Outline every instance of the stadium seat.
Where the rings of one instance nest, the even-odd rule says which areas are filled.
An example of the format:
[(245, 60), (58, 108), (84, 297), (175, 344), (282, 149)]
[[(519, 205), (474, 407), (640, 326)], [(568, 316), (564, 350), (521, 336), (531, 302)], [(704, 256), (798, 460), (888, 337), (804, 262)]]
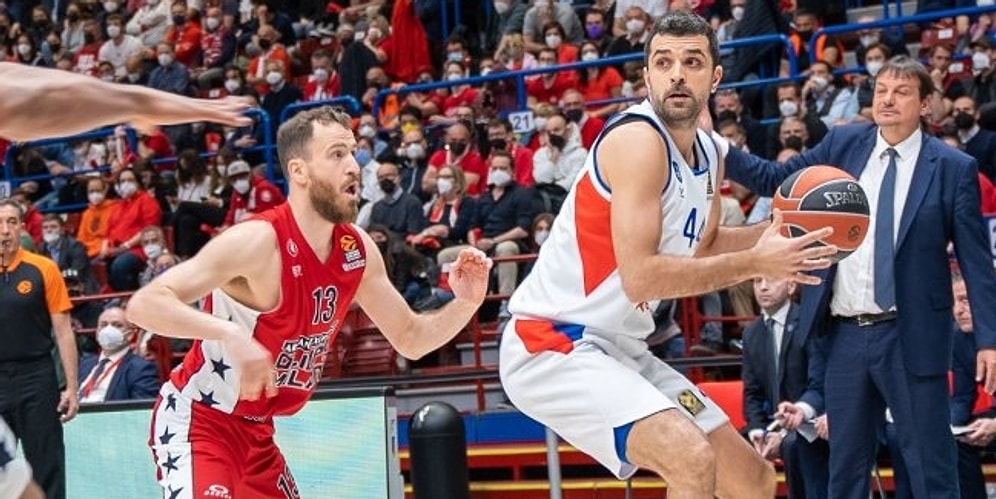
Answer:
[(739, 431), (743, 429), (746, 425), (743, 408), (743, 382), (740, 380), (732, 380), (728, 381), (708, 382), (702, 382), (697, 385), (700, 390), (707, 396), (712, 399), (722, 408), (729, 418), (732, 425)]
[(364, 313), (358, 309), (351, 310), (340, 333), (345, 350), (342, 362), (342, 376), (347, 377), (393, 375), (398, 374), (398, 356), (393, 347)]

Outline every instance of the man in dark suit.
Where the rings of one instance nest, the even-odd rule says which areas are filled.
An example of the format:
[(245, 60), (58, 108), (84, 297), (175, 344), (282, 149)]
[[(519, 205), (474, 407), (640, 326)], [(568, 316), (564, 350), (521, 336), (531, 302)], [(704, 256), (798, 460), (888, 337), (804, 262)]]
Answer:
[(101, 314), (98, 321), (97, 340), (101, 347), (100, 356), (84, 356), (79, 363), (80, 390), (79, 395), (80, 403), (92, 403), (115, 400), (151, 399), (155, 397), (160, 387), (157, 369), (153, 363), (133, 353), (130, 347), (135, 333), (135, 328), (127, 322), (124, 310), (119, 307), (110, 307)]
[[(877, 433), (884, 423), (885, 407), (890, 407), (915, 497), (958, 498), (956, 446), (949, 425), (947, 370), (950, 364), (952, 299), (947, 248), (951, 241), (965, 276), (975, 315), (978, 376), (990, 393), (996, 388), (996, 307), (996, 289), (987, 231), (981, 217), (976, 161), (921, 132), (921, 117), (929, 111), (933, 86), (929, 74), (919, 62), (904, 56), (889, 60), (877, 76), (873, 108), (874, 124), (834, 127), (817, 146), (781, 165), (730, 149), (726, 164), (729, 177), (761, 193), (772, 193), (789, 174), (810, 165), (834, 164), (856, 177), (867, 195), (872, 218), (866, 240), (851, 256), (828, 269), (814, 272), (824, 283), (802, 290), (799, 330), (827, 336), (825, 386), (827, 417), (832, 429), (829, 496), (838, 499), (864, 499), (868, 496), (870, 471), (874, 463)], [(785, 415), (796, 419), (800, 410)]]
[(39, 252), (54, 261), (70, 286), (74, 283), (78, 283), (83, 286), (79, 291), (86, 294), (96, 293), (99, 287), (92, 275), (90, 269), (90, 262), (84, 246), (73, 237), (64, 233), (64, 223), (58, 214), (48, 214), (43, 217), (42, 228), (42, 237), (43, 241), (39, 248)]
[(790, 300), (796, 289), (795, 282), (761, 278), (753, 280), (755, 296), (762, 310), (762, 315), (744, 329), (742, 376), (744, 387), (744, 413), (747, 424), (748, 437), (757, 451), (769, 460), (780, 456), (784, 464), (789, 498), (826, 499), (829, 449), (825, 440), (816, 438), (815, 431), (811, 426), (805, 431), (767, 431), (776, 409), (783, 403), (807, 404), (815, 412), (823, 412), (822, 394), (817, 390), (809, 390), (810, 369), (821, 369), (822, 356), (810, 356), (815, 338), (798, 329), (798, 307)]

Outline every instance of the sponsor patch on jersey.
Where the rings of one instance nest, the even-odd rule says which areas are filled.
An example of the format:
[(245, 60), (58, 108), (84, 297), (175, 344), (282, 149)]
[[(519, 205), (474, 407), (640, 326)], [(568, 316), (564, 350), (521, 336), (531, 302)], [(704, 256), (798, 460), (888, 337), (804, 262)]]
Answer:
[(347, 263), (343, 265), (344, 270), (351, 270), (360, 266), (363, 266), (363, 259), (356, 240), (354, 236), (346, 234), (340, 237), (339, 244), (344, 253)]
[(672, 160), (671, 165), (672, 171), (675, 178), (678, 183), (682, 183), (683, 182), (678, 162)]
[(676, 401), (694, 417), (696, 416), (705, 409), (705, 405), (690, 389), (686, 389), (679, 393)]
[(707, 178), (706, 191), (707, 199), (712, 199), (714, 194), (713, 182), (711, 174), (711, 170), (707, 170)]
[(232, 497), (230, 492), (228, 488), (222, 485), (218, 484), (211, 484), (204, 492), (204, 497), (213, 497), (223, 499), (231, 499)]
[(292, 239), (288, 239), (286, 244), (286, 248), (289, 255), (293, 257), (297, 256), (299, 252), (299, 249), (296, 243)]
[(20, 294), (25, 295), (29, 294), (33, 288), (31, 281), (27, 280), (23, 280), (17, 283), (16, 289)]

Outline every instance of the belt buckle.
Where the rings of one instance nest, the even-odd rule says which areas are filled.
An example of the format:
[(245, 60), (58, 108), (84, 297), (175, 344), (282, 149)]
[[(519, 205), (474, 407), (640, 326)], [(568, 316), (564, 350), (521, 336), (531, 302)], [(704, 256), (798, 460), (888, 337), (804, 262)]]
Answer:
[(861, 327), (870, 326), (876, 324), (872, 316), (867, 314), (861, 314), (856, 317), (857, 326)]

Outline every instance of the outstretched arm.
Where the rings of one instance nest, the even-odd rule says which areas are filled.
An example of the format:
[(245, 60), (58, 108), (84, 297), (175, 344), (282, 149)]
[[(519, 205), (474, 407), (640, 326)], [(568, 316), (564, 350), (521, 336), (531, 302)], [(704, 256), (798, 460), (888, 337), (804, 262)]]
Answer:
[(141, 129), (147, 129), (154, 125), (167, 125), (198, 121), (209, 121), (234, 126), (248, 126), (252, 121), (241, 114), (249, 107), (240, 97), (212, 100), (194, 99), (141, 86), (109, 83), (96, 78), (69, 72), (5, 62), (0, 64), (0, 110), (0, 137), (21, 141), (81, 133), (108, 125), (128, 123)]
[[(830, 155), (836, 136), (834, 129), (831, 129), (821, 142), (811, 149), (807, 150), (784, 163), (766, 160), (731, 147), (725, 158), (726, 177), (743, 185), (759, 195), (764, 196), (771, 196), (777, 189), (783, 180), (796, 171), (809, 166), (824, 164), (830, 164)], [(848, 147), (848, 144), (837, 144), (838, 147)]]
[(412, 311), (388, 279), (383, 260), (375, 244), (365, 232), (361, 232), (366, 251), (367, 264), (361, 285), (356, 294), (356, 301), (397, 351), (403, 356), (410, 359), (418, 359), (444, 345), (468, 323), (481, 304), (486, 292), (491, 261), (477, 249), (463, 249), (451, 267), (449, 281), (455, 295), (455, 299), (437, 311), (419, 314)]

